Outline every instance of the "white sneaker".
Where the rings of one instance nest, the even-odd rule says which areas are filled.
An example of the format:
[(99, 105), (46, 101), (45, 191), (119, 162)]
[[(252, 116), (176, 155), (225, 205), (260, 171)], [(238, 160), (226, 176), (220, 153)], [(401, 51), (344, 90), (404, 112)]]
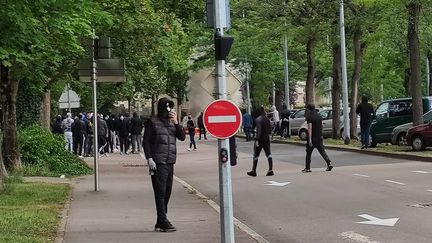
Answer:
[(191, 148), (186, 149), (189, 151), (191, 151)]

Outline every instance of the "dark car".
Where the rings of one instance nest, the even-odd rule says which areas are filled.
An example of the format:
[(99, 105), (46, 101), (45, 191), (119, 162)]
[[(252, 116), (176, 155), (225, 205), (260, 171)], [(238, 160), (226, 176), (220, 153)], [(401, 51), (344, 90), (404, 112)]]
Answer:
[(407, 141), (408, 145), (412, 146), (413, 150), (418, 151), (424, 150), (427, 147), (431, 147), (432, 145), (432, 122), (431, 122), (424, 124), (413, 127), (412, 128), (408, 130), (407, 137)]
[[(407, 123), (412, 122), (413, 118), (412, 111), (412, 98), (401, 98), (399, 99), (394, 99), (385, 101), (380, 104), (375, 111), (376, 115), (376, 119), (372, 123), (370, 131), (371, 142), (371, 146), (374, 147), (379, 143), (390, 143), (392, 140), (392, 135), (393, 129), (397, 126)], [(422, 98), (423, 108), (423, 114), (431, 110), (432, 110), (432, 96)]]

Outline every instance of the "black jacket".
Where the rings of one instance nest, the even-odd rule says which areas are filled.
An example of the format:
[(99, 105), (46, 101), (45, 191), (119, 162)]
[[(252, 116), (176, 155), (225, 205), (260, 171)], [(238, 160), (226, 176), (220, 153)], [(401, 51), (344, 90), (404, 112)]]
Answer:
[(203, 116), (204, 115), (200, 114), (197, 120), (198, 127), (200, 128), (204, 128)]
[(78, 118), (74, 120), (74, 122), (72, 126), (72, 132), (73, 136), (83, 136), (86, 132), (86, 127), (85, 122)]
[(142, 130), (142, 122), (140, 118), (136, 117), (134, 117), (133, 119), (132, 117), (131, 124), (131, 134), (133, 135), (137, 135), (141, 134)]
[(127, 137), (130, 132), (130, 125), (127, 119), (122, 119), (124, 120), (119, 119), (117, 125), (118, 132), (119, 136), (123, 137)]
[(372, 104), (365, 102), (363, 102), (359, 104), (356, 110), (356, 114), (360, 114), (360, 123), (363, 124), (371, 124), (373, 119), (375, 118), (374, 108), (373, 108)]
[(261, 115), (257, 117), (255, 121), (256, 129), (256, 138), (254, 139), (261, 141), (265, 141), (269, 140), (271, 133), (271, 127), (269, 118), (265, 115)]

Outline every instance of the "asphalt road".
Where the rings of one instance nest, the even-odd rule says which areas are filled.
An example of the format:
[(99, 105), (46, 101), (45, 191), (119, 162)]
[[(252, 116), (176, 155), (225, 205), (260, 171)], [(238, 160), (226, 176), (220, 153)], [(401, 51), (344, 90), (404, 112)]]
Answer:
[[(258, 176), (254, 178), (245, 175), (251, 169), (253, 143), (238, 140), (239, 161), (237, 166), (232, 168), (234, 216), (270, 242), (386, 242), (432, 242), (432, 204), (432, 167), (432, 163), (419, 162), (353, 153), (327, 150), (335, 166), (334, 171), (325, 172), (325, 164), (316, 150), (312, 159), (312, 173), (303, 174), (305, 150), (303, 146), (272, 144), (275, 176), (266, 178), (267, 160), (262, 152), (257, 169)], [(215, 140), (197, 141), (198, 151), (186, 152), (187, 142), (178, 144), (179, 158), (175, 174), (190, 184), (206, 196), (218, 203), (219, 189), (217, 153), (217, 143)], [(267, 185), (274, 183), (289, 183), (283, 186)]]

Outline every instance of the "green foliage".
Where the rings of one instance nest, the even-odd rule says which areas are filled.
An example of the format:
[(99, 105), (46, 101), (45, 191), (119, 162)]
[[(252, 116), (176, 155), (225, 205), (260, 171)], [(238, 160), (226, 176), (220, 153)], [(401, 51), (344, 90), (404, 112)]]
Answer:
[(60, 219), (59, 215), (63, 205), (69, 197), (70, 186), (66, 184), (27, 183), (16, 181), (7, 181), (8, 188), (13, 188), (6, 192), (0, 192), (0, 242), (18, 242), (39, 243), (50, 242), (55, 238), (57, 230), (57, 226)]
[(54, 135), (49, 131), (36, 125), (34, 125), (27, 128), (22, 129), (19, 133), (20, 148), (24, 167), (23, 171), (25, 176), (58, 176), (62, 175), (71, 176), (90, 174), (92, 170), (81, 160), (66, 150), (65, 149), (65, 144), (63, 136)]
[(22, 79), (20, 83), (18, 91), (17, 102), (17, 121), (18, 125), (23, 127), (35, 124), (39, 122), (41, 104), (42, 100), (41, 93), (33, 84), (32, 82), (26, 79)]

